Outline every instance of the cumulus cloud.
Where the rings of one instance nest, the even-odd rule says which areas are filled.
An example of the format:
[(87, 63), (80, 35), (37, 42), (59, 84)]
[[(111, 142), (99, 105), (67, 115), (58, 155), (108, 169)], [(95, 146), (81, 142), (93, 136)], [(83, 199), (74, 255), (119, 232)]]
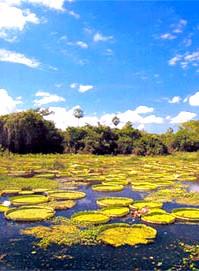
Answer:
[(199, 64), (199, 51), (195, 51), (191, 53), (189, 52), (184, 53), (186, 54), (180, 55), (179, 54), (169, 60), (168, 63), (169, 65), (174, 66), (178, 64), (180, 65), (180, 67), (184, 69), (190, 66), (195, 66), (196, 68)]
[(4, 89), (0, 89), (0, 115), (3, 115), (18, 111), (17, 110), (17, 106), (21, 104), (22, 104), (22, 102), (21, 97), (16, 98), (16, 99), (11, 97), (8, 93), (8, 91)]
[(192, 106), (199, 106), (199, 91), (197, 92), (188, 98), (189, 104)]
[(184, 111), (181, 112), (176, 116), (172, 118), (171, 117), (170, 123), (173, 124), (178, 124), (186, 122), (191, 120), (197, 116), (197, 114), (192, 112)]
[(20, 53), (14, 52), (15, 51), (11, 51), (4, 49), (0, 49), (0, 62), (7, 62), (21, 64), (27, 66), (31, 68), (38, 68), (40, 66), (40, 62), (35, 59), (26, 57), (26, 56)]
[[(135, 110), (129, 110), (122, 112), (117, 113), (117, 117), (118, 116), (120, 120), (120, 124), (117, 126), (120, 128), (128, 122), (128, 121), (132, 122), (134, 126), (138, 128), (143, 129), (145, 125), (152, 124), (160, 124), (164, 123), (164, 118), (155, 115), (151, 115), (143, 116), (140, 114), (146, 114), (147, 112), (143, 110), (139, 110), (137, 112), (136, 108)], [(78, 106), (68, 109), (68, 110), (62, 107), (52, 107), (49, 109), (55, 113), (46, 117), (49, 118), (47, 119), (54, 121), (57, 127), (63, 129), (64, 129), (69, 126), (76, 126), (79, 124), (73, 115), (73, 113), (75, 108), (80, 107)], [(115, 115), (115, 113), (108, 113), (100, 116), (87, 115), (86, 114), (84, 118), (80, 119), (79, 125), (81, 126), (85, 125), (86, 124), (96, 125), (99, 123), (112, 127), (114, 126), (112, 122), (112, 120)], [(148, 113), (152, 112), (148, 109)], [(141, 108), (145, 106), (140, 107)]]
[(51, 94), (47, 92), (39, 91), (35, 94), (36, 97), (40, 97), (39, 98), (34, 100), (34, 105), (39, 107), (43, 105), (45, 105), (51, 103), (64, 102), (65, 100), (66, 99), (62, 97), (57, 95), (58, 94)]
[(143, 114), (150, 113), (154, 111), (154, 108), (146, 106), (141, 106), (143, 105), (139, 106), (134, 110), (139, 114)]
[(181, 97), (179, 96), (175, 96), (171, 98), (171, 100), (170, 98), (168, 102), (172, 104), (180, 103), (181, 99)]
[(160, 35), (160, 38), (164, 40), (173, 40), (177, 38), (179, 34), (183, 32), (186, 25), (187, 25), (187, 21), (183, 19), (180, 19), (176, 24), (172, 24), (170, 27), (170, 28), (169, 32), (165, 33)]
[(94, 89), (94, 86), (92, 85), (86, 85), (75, 83), (71, 83), (70, 86), (70, 88), (75, 89), (82, 93), (84, 93), (93, 89)]
[(99, 32), (98, 32), (94, 34), (93, 39), (94, 42), (104, 42), (109, 41), (113, 39), (113, 36), (106, 36), (102, 34)]

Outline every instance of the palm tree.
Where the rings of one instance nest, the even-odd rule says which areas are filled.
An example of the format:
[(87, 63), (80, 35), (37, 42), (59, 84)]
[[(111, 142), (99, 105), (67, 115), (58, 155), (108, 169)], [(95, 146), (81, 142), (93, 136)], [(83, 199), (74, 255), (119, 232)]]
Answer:
[(84, 117), (84, 112), (81, 108), (77, 108), (73, 110), (75, 111), (73, 113), (74, 117), (78, 119), (78, 127), (79, 125), (79, 119)]
[(117, 127), (120, 122), (120, 120), (116, 115), (114, 118), (113, 116), (112, 123)]

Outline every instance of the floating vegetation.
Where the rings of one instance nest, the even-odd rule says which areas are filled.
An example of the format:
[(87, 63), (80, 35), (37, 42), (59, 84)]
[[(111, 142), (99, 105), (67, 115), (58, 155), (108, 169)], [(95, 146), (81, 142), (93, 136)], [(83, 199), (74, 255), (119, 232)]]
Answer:
[(80, 212), (76, 213), (71, 217), (72, 221), (73, 221), (78, 224), (84, 226), (90, 225), (101, 224), (107, 223), (109, 220), (110, 219), (108, 215), (105, 215), (105, 214), (98, 211), (83, 211), (85, 212)]
[(128, 206), (133, 203), (133, 199), (124, 197), (109, 197), (105, 198), (101, 198), (96, 201), (97, 203), (100, 207), (113, 206)]
[(111, 246), (118, 247), (123, 245), (127, 245), (134, 246), (140, 244), (147, 244), (153, 242), (153, 241), (157, 234), (157, 232), (154, 228), (141, 224), (136, 224), (131, 226), (127, 224), (112, 224), (107, 226), (98, 236), (98, 240), (102, 241), (103, 243), (113, 245)]
[(58, 191), (50, 193), (49, 192), (50, 198), (57, 200), (75, 200), (84, 198), (87, 195), (83, 192), (79, 191), (75, 191), (69, 190), (71, 191), (67, 191), (61, 190), (63, 191)]
[(175, 222), (175, 216), (171, 215), (173, 214), (168, 213), (165, 211), (161, 209), (155, 209), (153, 210), (152, 210), (148, 213), (142, 216), (141, 217), (142, 221), (149, 222), (147, 223), (160, 224), (170, 224)]
[(135, 202), (131, 205), (130, 206), (131, 209), (137, 209), (139, 210), (143, 208), (153, 209), (154, 208), (162, 208), (163, 204), (164, 203), (159, 202), (145, 201), (137, 201)]
[(6, 189), (8, 190), (3, 190), (1, 193), (2, 196), (9, 196), (16, 195), (21, 191), (17, 189)]
[(24, 196), (19, 196), (11, 197), (10, 200), (12, 204), (12, 205), (16, 206), (31, 205), (39, 204), (43, 203), (48, 202), (49, 198), (43, 195), (26, 195)]
[(76, 205), (76, 201), (72, 200), (60, 200), (58, 201), (50, 201), (44, 204), (41, 205), (43, 206), (47, 206), (52, 208), (56, 210), (63, 210), (72, 208)]
[(149, 183), (140, 183), (136, 184), (133, 184), (132, 186), (132, 190), (139, 191), (147, 191), (154, 190), (158, 188), (158, 185)]
[(10, 208), (1, 204), (0, 205), (0, 213), (2, 213), (8, 210)]
[(110, 217), (121, 217), (126, 216), (129, 212), (129, 208), (127, 207), (107, 207), (102, 209), (101, 208), (100, 213), (102, 213)]
[(51, 207), (31, 206), (23, 206), (25, 207), (13, 208), (10, 209), (4, 213), (5, 217), (10, 220), (17, 221), (32, 222), (50, 219), (51, 218), (55, 215), (54, 209), (50, 208)]
[(93, 185), (92, 188), (94, 191), (103, 192), (113, 192), (122, 191), (124, 187), (123, 185), (117, 184), (110, 184), (106, 183), (108, 184), (97, 185)]
[(172, 213), (176, 218), (187, 221), (195, 222), (199, 222), (199, 209), (195, 208), (177, 208), (179, 209), (174, 209), (172, 212)]

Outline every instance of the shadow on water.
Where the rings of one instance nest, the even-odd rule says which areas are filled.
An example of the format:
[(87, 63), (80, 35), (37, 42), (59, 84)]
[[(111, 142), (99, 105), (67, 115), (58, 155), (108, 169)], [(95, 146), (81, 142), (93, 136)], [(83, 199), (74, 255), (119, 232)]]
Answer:
[[(142, 245), (134, 247), (126, 246), (118, 248), (114, 248), (110, 246), (101, 245), (95, 246), (77, 246), (67, 247), (52, 245), (46, 250), (41, 249), (33, 243), (37, 240), (31, 237), (20, 235), (20, 230), (27, 227), (39, 225), (47, 225), (51, 222), (35, 223), (16, 223), (4, 220), (2, 213), (0, 216), (0, 270), (91, 270), (133, 270), (137, 268), (140, 270), (153, 270), (158, 267), (161, 271), (173, 267), (178, 268), (182, 262), (184, 254), (179, 246), (179, 242), (194, 244), (199, 244), (199, 229), (197, 225), (182, 224), (178, 223), (171, 225), (159, 226), (153, 225), (158, 231), (158, 236), (154, 243), (146, 246)], [(57, 216), (69, 217), (75, 212), (85, 210), (94, 210), (99, 208), (96, 204), (96, 199), (109, 196), (122, 196), (134, 198), (136, 200), (141, 199), (147, 194), (134, 192), (128, 186), (122, 192), (104, 193), (94, 192), (89, 186), (83, 187), (79, 190), (86, 192), (87, 197), (78, 201), (77, 205), (73, 208), (65, 211), (58, 211)], [(139, 223), (139, 220), (133, 221), (130, 215), (124, 218), (111, 220), (111, 222), (121, 221), (131, 223)], [(173, 203), (166, 203), (163, 208), (169, 212), (174, 208), (184, 206)]]

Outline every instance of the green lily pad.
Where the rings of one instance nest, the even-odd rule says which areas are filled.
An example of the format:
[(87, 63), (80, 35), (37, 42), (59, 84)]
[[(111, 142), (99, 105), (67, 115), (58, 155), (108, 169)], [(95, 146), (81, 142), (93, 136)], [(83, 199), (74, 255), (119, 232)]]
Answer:
[(172, 212), (173, 215), (177, 218), (182, 219), (180, 220), (190, 221), (192, 222), (199, 221), (199, 209), (195, 208), (177, 208), (179, 209), (174, 209)]
[(123, 245), (127, 245), (134, 246), (140, 244), (147, 244), (153, 242), (153, 241), (157, 234), (157, 232), (154, 228), (141, 224), (136, 224), (131, 226), (127, 224), (122, 225), (120, 224), (115, 224), (110, 225), (101, 232), (98, 236), (98, 240), (101, 240), (103, 243), (113, 245), (111, 246), (118, 247)]
[(133, 203), (133, 199), (124, 197), (109, 197), (105, 198), (101, 198), (96, 201), (97, 203), (100, 207), (113, 206), (128, 206)]
[(11, 197), (10, 200), (12, 204), (12, 205), (16, 206), (31, 205), (39, 204), (43, 203), (48, 202), (49, 198), (43, 195), (26, 195), (24, 196), (19, 196)]
[(122, 191), (124, 187), (125, 186), (118, 184), (104, 184), (100, 185), (94, 185), (92, 186), (92, 190), (100, 192), (113, 192)]
[(110, 218), (106, 215), (97, 211), (83, 211), (85, 212), (80, 212), (76, 213), (71, 217), (74, 222), (81, 225), (88, 225), (103, 224), (108, 222)]
[(138, 209), (138, 210), (146, 207), (147, 208), (151, 209), (156, 208), (161, 208), (163, 204), (163, 203), (158, 202), (146, 201), (138, 201), (134, 202), (131, 206), (130, 204), (130, 208), (134, 209)]
[(171, 214), (166, 212), (166, 211), (159, 209), (156, 209), (152, 210), (148, 213), (145, 215), (141, 216), (141, 220), (149, 223), (158, 224), (170, 224), (175, 222), (175, 216), (174, 216)]
[(55, 214), (54, 209), (48, 207), (34, 206), (23, 206), (25, 207), (14, 208), (10, 209), (4, 213), (5, 217), (10, 220), (17, 221), (26, 221), (33, 222), (37, 221), (46, 220), (52, 218), (54, 215)]
[(128, 214), (129, 212), (129, 208), (127, 207), (121, 207), (117, 206), (119, 207), (107, 207), (100, 210), (100, 212), (110, 217), (122, 217)]
[(55, 199), (56, 200), (75, 200), (84, 198), (87, 195), (83, 192), (79, 191), (71, 191), (73, 190), (67, 191), (63, 191), (63, 190), (61, 191), (53, 192), (49, 194), (51, 198)]

